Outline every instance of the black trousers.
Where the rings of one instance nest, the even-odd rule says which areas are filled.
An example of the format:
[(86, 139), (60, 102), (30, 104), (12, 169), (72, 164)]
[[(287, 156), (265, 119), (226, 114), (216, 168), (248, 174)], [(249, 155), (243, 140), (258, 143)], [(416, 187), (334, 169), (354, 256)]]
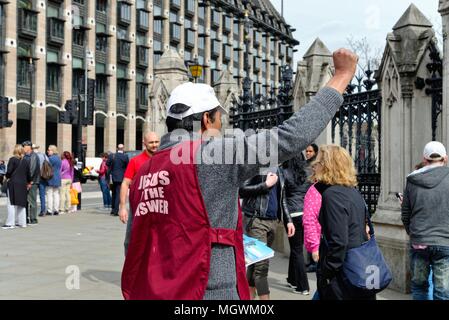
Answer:
[[(294, 236), (288, 238), (290, 246), (290, 252), (288, 272), (288, 276), (287, 281), (291, 284), (297, 287), (297, 290), (300, 291), (310, 290), (306, 269), (303, 252), (304, 240), (304, 232), (302, 222), (302, 216), (292, 218), (295, 228), (295, 232)], [(284, 223), (286, 230), (287, 228), (286, 222)]]
[(112, 211), (114, 214), (118, 214), (119, 209), (120, 193), (121, 186), (122, 182), (113, 182), (112, 193)]

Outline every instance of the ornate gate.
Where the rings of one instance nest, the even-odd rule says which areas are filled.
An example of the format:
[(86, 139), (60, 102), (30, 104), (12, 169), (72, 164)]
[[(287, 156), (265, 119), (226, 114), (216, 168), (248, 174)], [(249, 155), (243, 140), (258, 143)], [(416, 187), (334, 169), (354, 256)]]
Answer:
[(380, 191), (381, 163), (380, 165), (381, 145), (381, 94), (380, 90), (376, 88), (376, 81), (372, 78), (374, 71), (367, 70), (364, 76), (356, 77), (356, 84), (350, 84), (344, 96), (344, 102), (335, 116), (332, 121), (332, 143), (336, 143), (336, 131), (339, 130), (339, 144), (349, 151), (355, 162), (355, 166), (358, 174), (359, 189), (365, 199), (371, 213), (375, 212)]

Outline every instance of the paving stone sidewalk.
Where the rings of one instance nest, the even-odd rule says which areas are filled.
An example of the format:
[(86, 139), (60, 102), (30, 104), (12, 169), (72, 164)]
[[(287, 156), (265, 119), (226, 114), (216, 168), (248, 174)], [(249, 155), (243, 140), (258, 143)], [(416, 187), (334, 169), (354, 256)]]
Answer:
[[(115, 217), (110, 216), (108, 212), (95, 209), (88, 209), (80, 212), (58, 216), (50, 216), (39, 219), (39, 224), (25, 229), (0, 230), (0, 299), (64, 299), (109, 300), (122, 299), (120, 288), (120, 277), (124, 260), (123, 251), (123, 239), (125, 232), (125, 226)], [(311, 296), (303, 296), (292, 293), (291, 289), (285, 286), (285, 280), (288, 262), (285, 256), (281, 254), (277, 254), (271, 261), (269, 278), (272, 299), (287, 300), (310, 300)], [(409, 295), (402, 295), (386, 289), (378, 299), (409, 299)], [(71, 278), (78, 267), (80, 274), (80, 288), (69, 290), (66, 285), (66, 281), (71, 286)], [(309, 274), (312, 294), (315, 289), (315, 280), (313, 274)]]

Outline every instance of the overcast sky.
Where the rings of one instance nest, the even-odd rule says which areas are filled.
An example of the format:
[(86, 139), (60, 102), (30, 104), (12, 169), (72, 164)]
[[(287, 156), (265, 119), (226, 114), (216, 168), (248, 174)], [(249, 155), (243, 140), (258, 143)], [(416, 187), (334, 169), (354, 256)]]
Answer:
[[(295, 55), (295, 61), (300, 60), (317, 36), (319, 37), (331, 51), (347, 46), (347, 38), (352, 35), (355, 39), (360, 39), (366, 36), (372, 46), (384, 48), (387, 33), (392, 31), (392, 28), (409, 6), (413, 2), (436, 27), (441, 28), (441, 17), (438, 12), (438, 0), (338, 0), (284, 0), (284, 16), (287, 22), (298, 30), (293, 34), (300, 43), (298, 51)], [(281, 0), (271, 0), (280, 13), (281, 10)]]

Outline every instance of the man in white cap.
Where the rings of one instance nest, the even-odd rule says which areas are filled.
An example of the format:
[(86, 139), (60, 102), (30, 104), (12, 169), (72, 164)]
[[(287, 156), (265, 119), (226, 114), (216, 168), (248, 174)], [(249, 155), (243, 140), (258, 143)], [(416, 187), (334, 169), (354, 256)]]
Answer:
[(265, 162), (267, 155), (266, 151), (280, 163), (297, 155), (322, 132), (343, 102), (342, 95), (354, 75), (357, 63), (357, 56), (348, 50), (342, 49), (334, 53), (335, 75), (323, 89), (308, 103), (276, 129), (262, 131), (255, 134), (218, 137), (221, 127), (221, 116), (226, 113), (215, 96), (213, 88), (207, 85), (188, 83), (180, 85), (173, 90), (167, 105), (166, 125), (169, 133), (162, 137), (160, 148), (138, 171), (132, 183), (129, 197), (133, 221), (128, 249), (122, 273), (122, 293), (126, 299), (159, 299), (182, 300), (207, 299), (233, 300), (250, 298), (246, 273), (243, 247), (242, 218), (238, 197), (239, 187), (249, 178), (258, 174), (263, 167), (272, 164)]
[(415, 171), (408, 176), (402, 204), (402, 221), (409, 236), (411, 245), (410, 251), (411, 275), (411, 287), (413, 298), (417, 300), (428, 300), (429, 280), (429, 274), (432, 269), (434, 286), (433, 295), (433, 300), (449, 300), (449, 178), (449, 169), (447, 165), (448, 157), (444, 146), (441, 142), (431, 141), (425, 147), (423, 153), (424, 167)]

